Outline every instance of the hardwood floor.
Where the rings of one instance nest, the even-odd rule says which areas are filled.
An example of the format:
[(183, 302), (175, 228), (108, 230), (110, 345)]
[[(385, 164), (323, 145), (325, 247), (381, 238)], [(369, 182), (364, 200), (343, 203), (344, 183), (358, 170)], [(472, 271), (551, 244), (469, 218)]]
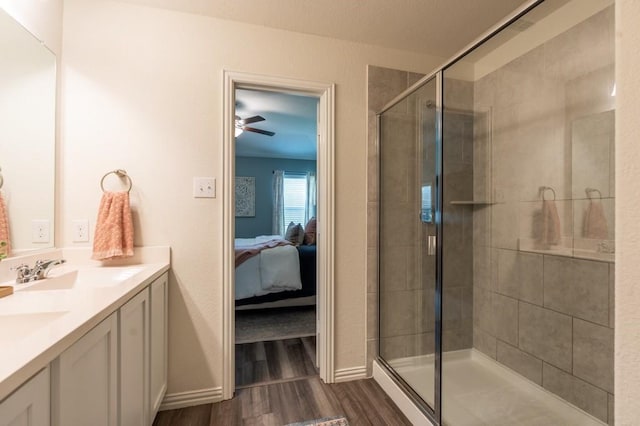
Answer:
[(278, 426), (319, 418), (344, 415), (352, 426), (367, 425), (399, 425), (412, 425), (382, 390), (376, 382), (370, 379), (327, 385), (321, 381), (314, 366), (316, 349), (314, 337), (301, 338), (236, 345), (236, 393), (233, 399), (217, 403), (159, 412), (153, 426)]
[(352, 426), (377, 425), (402, 426), (411, 424), (382, 390), (377, 383), (370, 379), (328, 385), (321, 382), (318, 376), (298, 380), (244, 388), (237, 390), (234, 398), (223, 402), (160, 412), (154, 422), (154, 426), (249, 426), (257, 425), (264, 426), (280, 426), (296, 422), (331, 416), (344, 415)]
[(288, 380), (316, 375), (318, 373), (314, 365), (316, 352), (315, 336), (272, 341), (249, 343), (236, 345), (235, 357), (236, 367), (236, 388), (245, 387), (251, 385)]

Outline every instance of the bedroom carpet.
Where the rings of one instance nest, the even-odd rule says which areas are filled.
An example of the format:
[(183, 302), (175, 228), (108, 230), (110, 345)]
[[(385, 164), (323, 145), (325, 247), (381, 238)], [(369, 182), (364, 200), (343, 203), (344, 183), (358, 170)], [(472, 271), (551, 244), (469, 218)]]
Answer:
[(296, 307), (265, 309), (259, 310), (236, 311), (235, 316), (236, 325), (235, 330), (236, 344), (249, 343), (264, 341), (287, 339), (310, 336), (314, 336), (316, 332), (315, 313), (315, 306), (305, 306), (303, 307)]

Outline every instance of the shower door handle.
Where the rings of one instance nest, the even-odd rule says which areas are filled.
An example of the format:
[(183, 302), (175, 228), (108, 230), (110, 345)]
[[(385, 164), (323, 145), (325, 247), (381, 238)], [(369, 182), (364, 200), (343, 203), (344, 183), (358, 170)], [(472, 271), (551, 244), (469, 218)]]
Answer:
[(428, 235), (427, 238), (427, 254), (428, 256), (432, 256), (436, 255), (437, 243), (436, 236), (434, 235)]

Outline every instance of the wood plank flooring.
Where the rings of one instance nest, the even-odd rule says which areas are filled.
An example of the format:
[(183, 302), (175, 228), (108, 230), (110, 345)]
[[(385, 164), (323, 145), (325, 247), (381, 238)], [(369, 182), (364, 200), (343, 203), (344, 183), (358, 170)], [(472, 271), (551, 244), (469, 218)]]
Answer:
[(373, 379), (368, 379), (329, 385), (322, 383), (318, 376), (285, 382), (249, 387), (237, 390), (234, 398), (223, 402), (160, 412), (154, 422), (154, 426), (255, 426), (280, 426), (296, 422), (331, 416), (344, 415), (352, 426), (402, 426), (411, 424), (387, 396)]
[(321, 381), (314, 366), (316, 349), (314, 336), (276, 341), (251, 343), (236, 345), (236, 394), (233, 399), (216, 403), (159, 412), (153, 424), (158, 426), (282, 426), (290, 423), (341, 415), (346, 416), (351, 426), (380, 425), (398, 426), (411, 424), (373, 379), (362, 380), (328, 385)]
[(312, 376), (318, 373), (314, 365), (316, 351), (315, 336), (281, 340), (240, 344), (236, 345), (235, 357), (236, 367), (236, 388), (252, 385)]

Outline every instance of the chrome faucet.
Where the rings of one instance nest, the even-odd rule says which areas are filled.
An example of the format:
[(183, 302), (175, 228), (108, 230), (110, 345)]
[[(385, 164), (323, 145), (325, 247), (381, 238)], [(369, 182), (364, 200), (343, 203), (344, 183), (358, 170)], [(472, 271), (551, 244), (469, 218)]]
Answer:
[(51, 269), (66, 262), (64, 259), (57, 259), (55, 260), (40, 260), (36, 261), (35, 266), (32, 268), (24, 264), (18, 266), (12, 269), (17, 271), (16, 283), (25, 283), (43, 279), (47, 277), (47, 275)]

